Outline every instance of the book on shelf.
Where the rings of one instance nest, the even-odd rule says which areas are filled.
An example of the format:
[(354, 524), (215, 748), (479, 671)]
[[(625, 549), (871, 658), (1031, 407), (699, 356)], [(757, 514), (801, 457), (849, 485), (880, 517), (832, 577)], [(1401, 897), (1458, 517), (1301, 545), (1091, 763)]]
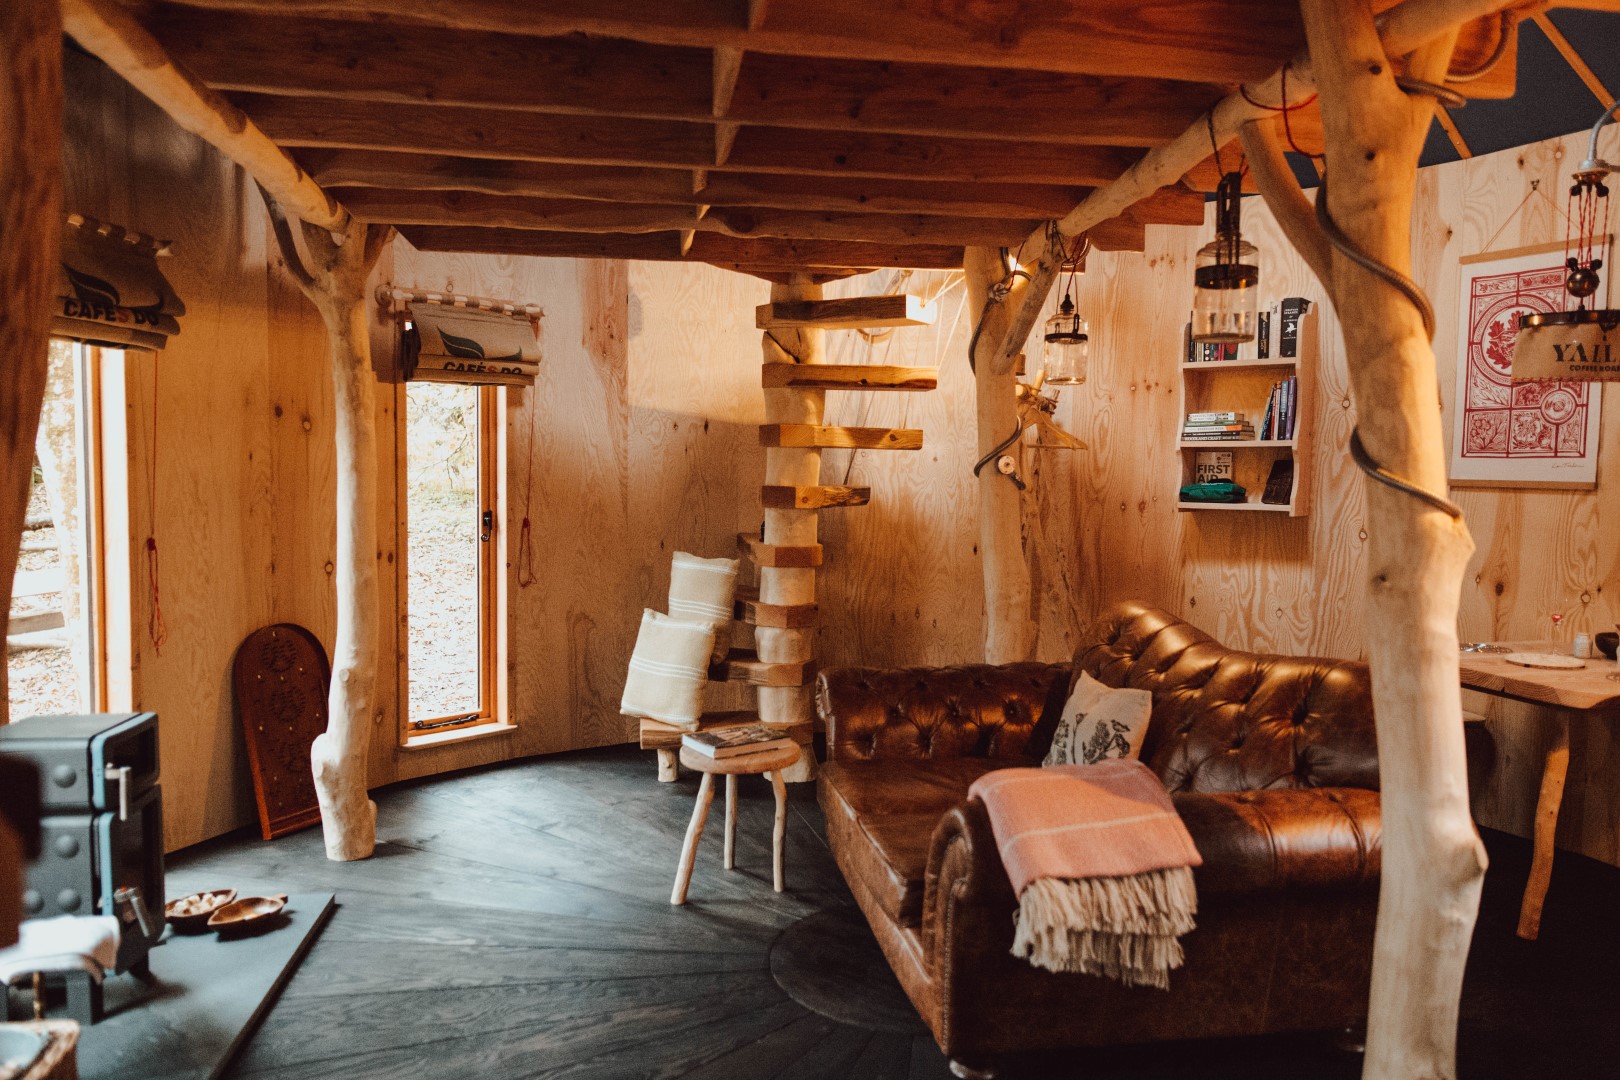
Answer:
[(791, 738), (762, 724), (751, 724), (742, 726), (717, 730), (682, 734), (682, 745), (696, 753), (718, 759), (782, 749), (795, 745)]
[(1196, 422), (1189, 418), (1184, 424), (1183, 431), (1211, 432), (1244, 431), (1252, 430), (1252, 425), (1245, 422)]
[(1234, 476), (1234, 454), (1230, 451), (1200, 451), (1195, 455), (1194, 462), (1193, 480), (1195, 484), (1211, 483), (1225, 481), (1232, 481)]
[(1272, 315), (1270, 310), (1257, 312), (1256, 359), (1268, 359), (1270, 355), (1270, 340), (1272, 320)]
[(1289, 440), (1295, 437), (1297, 425), (1297, 377), (1291, 377), (1273, 384), (1268, 400), (1265, 416), (1260, 429), (1262, 439), (1275, 440)]
[(1296, 358), (1298, 354), (1298, 343), (1300, 324), (1303, 316), (1310, 306), (1310, 300), (1300, 297), (1289, 297), (1281, 300), (1279, 324), (1279, 345), (1277, 355), (1281, 358)]
[(1199, 423), (1219, 424), (1240, 423), (1244, 421), (1244, 414), (1236, 411), (1225, 411), (1223, 412), (1195, 412), (1186, 414), (1185, 420), (1188, 424)]
[(1292, 499), (1294, 464), (1292, 458), (1282, 457), (1273, 463), (1261, 498), (1262, 503), (1274, 505), (1287, 505)]
[(1181, 437), (1183, 441), (1195, 442), (1210, 441), (1254, 441), (1256, 437), (1253, 431), (1243, 431), (1219, 432), (1205, 434), (1193, 432), (1183, 432)]

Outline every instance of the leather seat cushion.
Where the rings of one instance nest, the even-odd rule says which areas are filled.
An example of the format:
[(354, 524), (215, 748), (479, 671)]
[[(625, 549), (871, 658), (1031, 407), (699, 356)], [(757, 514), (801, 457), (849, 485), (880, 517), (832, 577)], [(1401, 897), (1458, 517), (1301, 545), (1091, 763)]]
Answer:
[(963, 800), (973, 781), (987, 772), (1023, 763), (992, 759), (960, 757), (927, 761), (893, 760), (825, 763), (820, 772), (818, 790), (833, 848), (845, 873), (858, 876), (889, 917), (904, 926), (920, 926), (926, 866), (932, 835), (945, 811)]

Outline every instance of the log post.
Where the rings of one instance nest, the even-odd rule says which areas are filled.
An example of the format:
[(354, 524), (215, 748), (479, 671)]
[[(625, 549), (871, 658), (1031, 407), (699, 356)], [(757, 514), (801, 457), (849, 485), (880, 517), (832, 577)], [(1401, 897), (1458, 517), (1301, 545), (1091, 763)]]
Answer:
[[(763, 363), (824, 364), (824, 329), (810, 327), (766, 329), (762, 335)], [(760, 567), (759, 574), (760, 602), (788, 606), (816, 603), (814, 567)], [(824, 412), (825, 390), (796, 389), (764, 389), (765, 417), (768, 424), (822, 424)], [(814, 486), (820, 483), (820, 449), (771, 447), (765, 450), (765, 485)], [(762, 723), (785, 726), (809, 723), (812, 719), (812, 687), (758, 687), (758, 706)], [(759, 627), (755, 631), (758, 658), (766, 663), (796, 663), (812, 660), (815, 630)], [(764, 510), (764, 542), (771, 545), (808, 546), (818, 543), (818, 516), (816, 510), (768, 509)], [(787, 283), (772, 283), (770, 302), (822, 300), (822, 286), (812, 283), (808, 275), (794, 274)], [(815, 758), (806, 752), (796, 764), (783, 771), (785, 780), (806, 781), (815, 778)]]
[[(1364, 1076), (1381, 1080), (1455, 1077), (1455, 1047), (1462, 980), (1487, 860), (1469, 814), (1458, 667), (1457, 617), (1462, 579), (1474, 545), (1459, 515), (1368, 477), (1368, 646), (1378, 738), (1383, 826), (1383, 860)], [(1307, 36), (1325, 127), (1328, 187), (1318, 192), (1348, 243), (1401, 275), (1411, 274), (1410, 226), (1418, 156), (1434, 111), (1434, 98), (1403, 91), (1367, 0), (1302, 0)], [(1411, 298), (1334, 247), (1323, 282), (1338, 311), (1355, 313), (1341, 321), (1362, 445), (1381, 468), (1442, 499), (1448, 490), (1436, 366), (1423, 314)], [(1248, 133), (1257, 178), (1288, 234), (1321, 275), (1326, 250), (1271, 156), (1275, 140), (1259, 130)], [(1456, 26), (1433, 33), (1404, 60), (1409, 75), (1433, 83), (1442, 81), (1456, 38)]]
[[(26, 514), (38, 426), (47, 379), (50, 306), (58, 274), (57, 252), (64, 222), (62, 200), (62, 95), (61, 72), (62, 28), (58, 0), (6, 0), (0, 12), (0, 147), (0, 254), (0, 475), (6, 479), (0, 497), (0, 582), (5, 598), (11, 594)], [(9, 683), (6, 671), (0, 668), (0, 723), (9, 719)], [(0, 641), (9, 624), (9, 601), (0, 613)]]
[(278, 241), (290, 272), (320, 313), (327, 332), (329, 364), (334, 388), (336, 463), (336, 627), (328, 708), (328, 727), (312, 744), (311, 759), (329, 860), (348, 861), (368, 858), (374, 850), (376, 806), (367, 795), (368, 749), (374, 712), (379, 640), (378, 591), (377, 456), (375, 426), (375, 376), (371, 367), (365, 284), (387, 238), (388, 228), (350, 222), (340, 236), (301, 222), (312, 265), (306, 266), (293, 242), (290, 226), (275, 202), (266, 195)]
[[(1032, 581), (1024, 545), (1021, 489), (992, 462), (981, 469), (976, 481), (979, 495), (979, 548), (983, 577), (985, 624), (985, 661), (994, 665), (1034, 659), (1038, 625), (1032, 616)], [(992, 289), (1006, 277), (999, 251), (969, 246), (964, 257), (970, 316), (981, 320), (974, 360), (978, 459), (1003, 443), (1018, 425), (1015, 360), (1024, 340), (1010, 341), (1008, 324), (1015, 305), (1031, 303), (1036, 290), (1044, 297), (1056, 275), (1040, 274), (1003, 300), (986, 304)], [(1021, 453), (1021, 441), (1006, 450), (1016, 461)]]

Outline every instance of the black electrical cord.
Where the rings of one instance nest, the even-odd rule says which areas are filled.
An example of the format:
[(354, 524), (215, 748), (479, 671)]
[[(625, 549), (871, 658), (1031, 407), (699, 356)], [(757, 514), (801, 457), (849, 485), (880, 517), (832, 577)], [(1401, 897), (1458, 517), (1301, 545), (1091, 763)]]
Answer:
[[(1411, 278), (1367, 254), (1354, 244), (1337, 225), (1329, 212), (1327, 178), (1325, 174), (1320, 181), (1315, 202), (1315, 214), (1318, 225), (1329, 242), (1354, 263), (1385, 281), (1409, 299), (1419, 312), (1428, 340), (1432, 342), (1436, 327), (1433, 307), (1423, 290)], [(1461, 520), (1464, 512), (1455, 503), (1423, 488), (1381, 466), (1368, 453), (1361, 440), (1357, 429), (1352, 429), (1349, 446), (1352, 460), (1363, 473), (1378, 482), (1412, 496), (1455, 519)], [(1440, 97), (1433, 91), (1452, 92), (1420, 80), (1398, 81), (1398, 85), (1409, 93), (1420, 93)]]

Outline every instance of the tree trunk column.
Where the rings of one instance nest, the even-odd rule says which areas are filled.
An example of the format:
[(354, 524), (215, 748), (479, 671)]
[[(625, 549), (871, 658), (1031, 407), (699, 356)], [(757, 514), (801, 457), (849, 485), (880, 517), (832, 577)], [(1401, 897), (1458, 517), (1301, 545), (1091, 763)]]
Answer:
[[(1034, 659), (1037, 625), (1031, 616), (1032, 580), (1024, 548), (1021, 490), (991, 462), (981, 469), (976, 481), (979, 495), (979, 545), (985, 597), (985, 663), (1002, 664)], [(999, 254), (989, 249), (969, 247), (966, 254), (965, 266), (970, 317), (983, 319), (975, 360), (975, 382), (978, 459), (1003, 443), (1018, 425), (1015, 357), (1022, 343), (1010, 346), (1011, 354), (990, 344), (1004, 340), (1010, 323), (1007, 302), (985, 306), (990, 288), (1005, 277)], [(1022, 449), (1017, 441), (1004, 452), (1017, 459)]]
[[(1364, 1075), (1372, 1080), (1456, 1077), (1455, 1050), (1461, 986), (1485, 868), (1485, 856), (1470, 817), (1461, 707), (1457, 621), (1461, 583), (1474, 545), (1463, 521), (1440, 508), (1368, 478), (1368, 646), (1377, 726), (1383, 829), (1383, 858)], [(1433, 116), (1434, 99), (1399, 89), (1367, 3), (1303, 0), (1302, 6), (1326, 133), (1327, 208), (1351, 245), (1401, 274), (1411, 273), (1410, 227), (1418, 155)], [(1361, 439), (1371, 459), (1384, 469), (1443, 499), (1448, 487), (1435, 358), (1419, 310), (1407, 296), (1336, 249), (1332, 257), (1330, 290), (1342, 321)], [(1456, 36), (1454, 28), (1410, 54), (1406, 67), (1418, 80), (1443, 81)]]
[[(824, 330), (817, 328), (765, 330), (762, 337), (763, 363), (825, 363)], [(758, 572), (761, 603), (783, 605), (813, 604), (816, 600), (815, 568), (761, 567)], [(816, 448), (766, 448), (765, 485), (812, 486), (820, 484), (821, 451)], [(825, 390), (764, 389), (766, 423), (819, 425), (823, 422)], [(812, 686), (757, 688), (760, 719), (768, 725), (794, 725), (812, 721)], [(759, 660), (769, 663), (798, 663), (813, 659), (815, 629), (754, 628)], [(816, 510), (768, 509), (764, 511), (764, 542), (771, 545), (808, 546), (818, 543), (818, 516)], [(771, 302), (822, 300), (822, 288), (797, 275), (789, 284), (772, 284)], [(815, 757), (808, 752), (784, 772), (785, 780), (810, 781), (815, 775)]]
[[(64, 222), (62, 204), (62, 97), (61, 74), (62, 26), (57, 0), (5, 0), (0, 11), (0, 148), (0, 238), (0, 349), (0, 478), (0, 585), (8, 602), (0, 613), (0, 641), (9, 622), (9, 603), (26, 515), (36, 437), (47, 378), (50, 306), (58, 272), (57, 254)], [(0, 666), (0, 723), (9, 719), (9, 684), (6, 671)]]

